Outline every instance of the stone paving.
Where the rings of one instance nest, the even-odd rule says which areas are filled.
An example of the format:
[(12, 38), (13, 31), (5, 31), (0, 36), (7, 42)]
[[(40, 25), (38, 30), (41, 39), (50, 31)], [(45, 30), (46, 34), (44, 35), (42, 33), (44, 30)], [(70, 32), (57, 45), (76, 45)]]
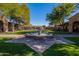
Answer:
[(38, 40), (36, 39), (23, 37), (23, 38), (16, 39), (14, 40), (15, 39), (11, 40), (5, 42), (14, 43), (23, 43), (29, 46), (36, 51), (36, 52), (41, 53), (45, 51), (47, 49), (52, 45), (55, 43), (55, 39), (53, 38), (51, 38), (51, 39), (47, 37), (46, 39), (46, 37), (42, 39)]
[(12, 34), (0, 34), (0, 37), (6, 37), (15, 38), (19, 38), (24, 37), (24, 35), (20, 35)]
[(57, 35), (57, 36), (64, 37), (79, 37), (79, 34), (65, 34), (61, 35)]
[(58, 43), (69, 44), (75, 44), (75, 42), (73, 42), (64, 38), (65, 37), (79, 37), (79, 34), (65, 34), (61, 35), (56, 35), (55, 39), (56, 37), (56, 41), (59, 41), (56, 43), (60, 44)]
[(65, 37), (58, 36), (54, 37), (56, 38), (56, 44), (75, 44), (75, 42), (73, 42), (64, 38)]
[(40, 37), (30, 36), (32, 37), (26, 36), (20, 36), (22, 37), (18, 36), (18, 38), (11, 40), (5, 42), (12, 43), (23, 43), (27, 45), (33, 49), (37, 52), (41, 54), (42, 53), (47, 49), (53, 45), (56, 44), (74, 44), (74, 42), (64, 39), (63, 36), (58, 36), (54, 37), (54, 38), (50, 36), (48, 37), (43, 37), (45, 36)]

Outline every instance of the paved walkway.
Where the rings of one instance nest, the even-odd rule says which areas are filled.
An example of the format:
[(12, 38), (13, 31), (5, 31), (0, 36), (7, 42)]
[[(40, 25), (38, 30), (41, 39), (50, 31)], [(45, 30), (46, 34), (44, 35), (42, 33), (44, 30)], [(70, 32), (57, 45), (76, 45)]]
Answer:
[[(56, 37), (52, 38), (48, 38), (44, 37), (46, 38), (42, 38), (39, 40), (40, 39), (29, 38), (31, 37), (28, 38), (23, 35), (19, 36), (21, 35), (16, 36), (18, 35), (14, 35), (14, 38), (15, 37), (18, 37), (14, 40), (15, 39), (11, 40), (5, 42), (12, 43), (23, 43), (27, 45), (33, 49), (37, 52), (41, 54), (42, 53), (47, 49), (53, 45), (56, 44), (74, 44), (74, 42), (64, 39), (64, 37), (79, 37), (79, 35), (57, 35)], [(13, 35), (7, 35), (8, 36), (13, 37), (13, 36)], [(1, 35), (0, 34), (0, 36), (1, 36)]]
[(68, 40), (61, 36), (57, 36), (55, 37), (56, 39), (56, 44), (75, 44), (75, 43), (69, 40)]
[(61, 43), (66, 44), (75, 44), (75, 42), (73, 42), (64, 38), (65, 37), (79, 37), (79, 34), (64, 34), (62, 35), (58, 35), (55, 37), (58, 42), (57, 43), (57, 44)]
[(65, 34), (61, 35), (57, 35), (57, 36), (66, 37), (79, 37), (79, 34)]
[(23, 38), (16, 39), (14, 40), (15, 39), (11, 40), (5, 42), (12, 43), (23, 43), (27, 45), (36, 51), (36, 52), (41, 53), (45, 51), (47, 49), (54, 44), (55, 44), (55, 39), (54, 38), (48, 39), (50, 38), (45, 38), (38, 40), (30, 38), (23, 37)]
[(0, 37), (6, 37), (15, 38), (19, 38), (24, 37), (24, 35), (20, 35), (12, 34), (0, 34)]

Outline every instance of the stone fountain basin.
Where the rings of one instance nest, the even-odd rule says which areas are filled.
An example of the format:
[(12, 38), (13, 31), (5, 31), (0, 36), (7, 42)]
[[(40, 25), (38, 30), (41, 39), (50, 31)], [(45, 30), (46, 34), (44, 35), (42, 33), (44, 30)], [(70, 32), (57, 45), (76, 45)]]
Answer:
[(48, 35), (43, 33), (39, 35), (35, 33), (36, 34), (32, 33), (34, 34), (27, 34), (22, 38), (11, 40), (5, 42), (12, 43), (23, 43), (27, 45), (37, 52), (37, 53), (41, 54), (42, 53), (47, 49), (53, 45), (55, 44), (55, 40), (52, 35)]
[(43, 39), (49, 39), (53, 38), (53, 35), (50, 35), (42, 33), (43, 34), (37, 35), (39, 34), (33, 34), (25, 35), (26, 38), (36, 39), (40, 40), (39, 39), (45, 40)]

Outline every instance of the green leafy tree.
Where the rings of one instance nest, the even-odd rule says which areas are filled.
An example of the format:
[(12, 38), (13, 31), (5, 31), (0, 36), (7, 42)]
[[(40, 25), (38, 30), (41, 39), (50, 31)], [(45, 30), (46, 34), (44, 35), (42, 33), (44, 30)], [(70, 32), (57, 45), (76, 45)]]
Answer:
[(21, 4), (15, 3), (11, 4), (13, 3), (4, 3), (0, 4), (0, 10), (5, 14), (3, 15), (8, 16), (12, 19), (15, 19), (19, 22), (21, 22), (23, 19), (25, 23), (23, 24), (27, 25), (31, 22), (29, 22), (30, 18), (29, 15), (30, 17), (29, 13), (29, 9), (26, 4)]
[(30, 16), (29, 9), (25, 3), (24, 2), (21, 6), (22, 14), (23, 19), (25, 19), (25, 25), (29, 25), (30, 23), (30, 18), (29, 14)]
[(47, 14), (47, 16), (46, 20), (50, 22), (50, 23), (55, 25), (62, 24), (64, 22), (64, 18), (70, 15), (75, 8), (75, 4), (71, 3), (73, 4), (68, 3), (64, 3), (62, 4), (61, 4), (52, 10), (52, 12)]

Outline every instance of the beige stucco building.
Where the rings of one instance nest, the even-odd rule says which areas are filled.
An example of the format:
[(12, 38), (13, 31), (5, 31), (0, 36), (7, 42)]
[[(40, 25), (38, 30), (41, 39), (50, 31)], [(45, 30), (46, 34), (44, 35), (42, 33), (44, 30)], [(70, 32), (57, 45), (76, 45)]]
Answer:
[(60, 25), (58, 25), (56, 26), (58, 31), (59, 30), (62, 31), (60, 30), (67, 32), (74, 32), (79, 33), (79, 12), (75, 12), (77, 13), (73, 13), (71, 17), (70, 15), (68, 18), (69, 21), (66, 22)]
[(20, 25), (19, 25), (18, 21), (17, 21), (13, 19), (9, 19), (8, 17), (4, 16), (2, 12), (0, 12), (0, 32), (5, 32), (12, 31), (13, 32), (20, 29), (18, 28), (22, 26)]
[(8, 30), (8, 22), (5, 16), (0, 16), (0, 32), (7, 32)]
[(76, 13), (75, 15), (69, 18), (69, 25), (68, 26), (69, 32), (79, 32), (79, 13)]

